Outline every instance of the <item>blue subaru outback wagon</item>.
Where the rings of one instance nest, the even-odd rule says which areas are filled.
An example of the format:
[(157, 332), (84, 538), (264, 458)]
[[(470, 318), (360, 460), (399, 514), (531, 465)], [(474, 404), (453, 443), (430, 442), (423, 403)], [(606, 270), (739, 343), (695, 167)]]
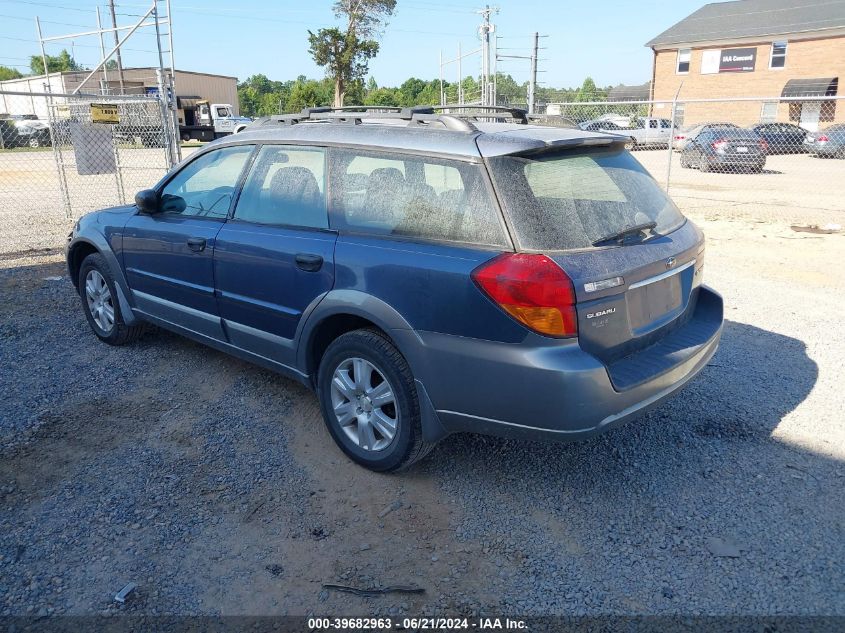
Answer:
[(257, 121), (244, 132), (209, 144), (172, 170), (154, 188), (137, 194), (135, 204), (94, 212), (80, 219), (67, 244), (67, 264), (90, 326), (100, 339), (115, 346), (134, 340), (149, 322), (297, 379), (316, 391), (328, 431), (347, 456), (373, 470), (392, 471), (412, 464), (450, 433), (475, 432), (518, 438), (583, 439), (637, 416), (668, 398), (699, 373), (716, 351), (722, 328), (722, 299), (702, 283), (704, 240), (701, 231), (683, 215), (624, 146), (624, 138), (603, 133), (529, 125), (522, 111), (417, 109), (316, 109)]

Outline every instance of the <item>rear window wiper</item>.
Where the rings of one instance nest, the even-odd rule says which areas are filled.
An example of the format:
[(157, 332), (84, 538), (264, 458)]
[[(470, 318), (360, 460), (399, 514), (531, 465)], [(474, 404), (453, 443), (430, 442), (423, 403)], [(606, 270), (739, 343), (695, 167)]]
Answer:
[(592, 246), (601, 246), (610, 243), (622, 243), (627, 236), (645, 232), (656, 228), (657, 224), (655, 221), (648, 222), (625, 228), (621, 230), (603, 237), (592, 242)]

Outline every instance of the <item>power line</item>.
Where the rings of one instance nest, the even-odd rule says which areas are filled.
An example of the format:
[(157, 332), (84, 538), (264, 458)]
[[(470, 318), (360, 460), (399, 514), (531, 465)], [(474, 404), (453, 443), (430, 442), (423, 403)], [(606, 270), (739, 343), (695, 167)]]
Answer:
[[(53, 24), (61, 26), (71, 26), (75, 27), (88, 28), (90, 25), (86, 25), (45, 20), (41, 20), (42, 23)], [(15, 16), (5, 15), (0, 15), (3, 18), (24, 21), (28, 22), (32, 22), (32, 18), (26, 17)]]
[(91, 9), (82, 9), (78, 7), (71, 7), (62, 5), (58, 5), (30, 0), (4, 0), (7, 2), (12, 3), (29, 5), (34, 6), (38, 6), (56, 9), (60, 9), (80, 12), (89, 13)]

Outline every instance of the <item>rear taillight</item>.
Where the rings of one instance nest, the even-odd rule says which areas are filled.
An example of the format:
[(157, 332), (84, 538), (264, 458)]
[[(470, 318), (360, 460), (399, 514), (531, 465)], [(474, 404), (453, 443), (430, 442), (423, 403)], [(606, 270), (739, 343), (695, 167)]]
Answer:
[(728, 141), (724, 139), (721, 139), (716, 141), (711, 144), (712, 148), (717, 151), (725, 149), (728, 145)]
[(760, 147), (761, 150), (765, 152), (768, 150), (768, 142), (763, 139), (761, 139), (759, 143)]
[(674, 140), (682, 140), (686, 138), (684, 135), (676, 135), (674, 138)]
[(572, 281), (560, 266), (545, 255), (505, 253), (480, 266), (473, 271), (471, 276), (480, 289), (512, 317), (529, 328), (541, 334), (556, 337), (570, 337), (577, 336), (576, 298)]
[(820, 142), (825, 142), (829, 141), (829, 140), (828, 136), (824, 135), (820, 135), (822, 136), (818, 136), (816, 140)]

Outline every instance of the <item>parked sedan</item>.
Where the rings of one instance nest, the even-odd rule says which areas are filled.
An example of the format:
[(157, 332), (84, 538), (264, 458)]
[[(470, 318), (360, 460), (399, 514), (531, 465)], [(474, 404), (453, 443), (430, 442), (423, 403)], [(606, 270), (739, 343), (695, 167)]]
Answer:
[(682, 151), (688, 142), (696, 137), (703, 132), (727, 128), (734, 129), (741, 129), (736, 124), (725, 122), (715, 122), (711, 123), (702, 123), (683, 127), (675, 132), (672, 143), (674, 151)]
[(23, 147), (27, 146), (35, 148), (50, 145), (50, 130), (47, 124), (38, 120), (25, 119), (14, 117), (0, 120), (0, 148)]
[(708, 130), (700, 133), (686, 144), (681, 154), (680, 162), (682, 168), (697, 168), (703, 172), (719, 169), (734, 171), (746, 170), (759, 173), (763, 169), (766, 159), (765, 145), (757, 135), (747, 130), (723, 128)]
[(845, 124), (837, 124), (828, 127), (816, 133), (808, 133), (804, 142), (808, 152), (821, 157), (828, 157), (845, 158)]
[(786, 123), (768, 123), (764, 124), (758, 124), (750, 127), (749, 130), (755, 133), (766, 143), (767, 149), (767, 154), (786, 153), (802, 153), (808, 151), (803, 142), (807, 135), (807, 130), (797, 125)]

